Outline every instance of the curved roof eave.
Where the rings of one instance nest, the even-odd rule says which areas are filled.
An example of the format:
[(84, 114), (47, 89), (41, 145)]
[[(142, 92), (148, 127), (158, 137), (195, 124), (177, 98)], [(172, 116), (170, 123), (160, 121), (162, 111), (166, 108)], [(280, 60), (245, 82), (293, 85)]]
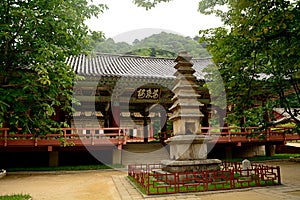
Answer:
[[(174, 73), (176, 72), (174, 59), (168, 58), (144, 57), (139, 56), (117, 55), (110, 54), (96, 53), (97, 54), (87, 55), (82, 54), (78, 56), (73, 56), (66, 59), (66, 63), (70, 65), (77, 75), (96, 77), (99, 76), (125, 77), (146, 78), (169, 79), (175, 79)], [(196, 70), (195, 75), (198, 80), (204, 80), (204, 74), (202, 70), (212, 63), (210, 58), (206, 58), (204, 59), (192, 59), (193, 67)]]

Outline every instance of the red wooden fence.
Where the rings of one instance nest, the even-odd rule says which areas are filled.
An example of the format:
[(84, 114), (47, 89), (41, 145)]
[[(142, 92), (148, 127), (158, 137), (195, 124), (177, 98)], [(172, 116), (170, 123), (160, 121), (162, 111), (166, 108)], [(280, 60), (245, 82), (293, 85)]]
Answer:
[(66, 145), (75, 146), (85, 146), (87, 145), (92, 146), (117, 145), (119, 149), (126, 144), (126, 140), (127, 138), (125, 130), (120, 128), (62, 128), (60, 133), (41, 135), (37, 136), (33, 134), (25, 134), (17, 132), (12, 132), (7, 128), (0, 128), (0, 147), (3, 146), (5, 147), (10, 146), (62, 146)]
[[(88, 145), (90, 146), (117, 145), (120, 150), (124, 144), (126, 144), (129, 138), (126, 128), (62, 128), (60, 132), (53, 134), (48, 134), (40, 136), (36, 136), (33, 134), (25, 134), (18, 132), (12, 132), (7, 128), (0, 128), (0, 147), (15, 146), (61, 146), (66, 144), (79, 146)], [(300, 134), (294, 132), (294, 127), (273, 127), (263, 131), (258, 128), (260, 127), (249, 127), (245, 128), (235, 127), (222, 127), (218, 128), (208, 127), (202, 127), (202, 134), (212, 136), (213, 140), (210, 142), (223, 143), (233, 143), (256, 142), (282, 142), (294, 140), (300, 140)], [(168, 133), (161, 133), (159, 136), (161, 141), (173, 136), (172, 131)]]
[[(291, 126), (280, 126), (276, 127), (270, 127), (266, 130), (261, 130), (260, 127), (248, 127), (244, 128), (238, 127), (221, 127), (217, 128), (213, 127), (201, 127), (201, 133), (207, 135), (212, 136), (213, 140), (210, 142), (223, 143), (234, 143), (257, 142), (262, 142), (266, 141), (279, 142), (285, 141), (300, 140), (300, 133), (295, 133), (295, 127)], [(159, 135), (161, 141), (165, 140), (168, 138), (173, 136), (173, 133), (169, 131), (170, 132), (164, 132)]]
[(280, 166), (275, 167), (271, 166), (251, 164), (251, 168), (243, 169), (241, 163), (223, 162), (221, 165), (219, 170), (190, 172), (178, 172), (170, 173), (161, 171), (162, 167), (160, 164), (128, 165), (128, 174), (132, 182), (134, 182), (141, 191), (149, 195), (154, 194), (169, 194), (176, 193), (199, 192), (234, 189), (239, 188), (245, 188), (261, 186), (268, 186), (281, 184)]

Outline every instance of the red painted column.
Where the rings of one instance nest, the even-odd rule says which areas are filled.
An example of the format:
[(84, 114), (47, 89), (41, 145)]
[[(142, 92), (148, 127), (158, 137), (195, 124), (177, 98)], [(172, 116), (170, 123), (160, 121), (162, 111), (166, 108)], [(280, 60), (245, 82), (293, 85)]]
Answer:
[(111, 103), (113, 104), (112, 107), (112, 116), (110, 117), (111, 119), (111, 123), (110, 127), (120, 127), (120, 107), (119, 102), (116, 101)]

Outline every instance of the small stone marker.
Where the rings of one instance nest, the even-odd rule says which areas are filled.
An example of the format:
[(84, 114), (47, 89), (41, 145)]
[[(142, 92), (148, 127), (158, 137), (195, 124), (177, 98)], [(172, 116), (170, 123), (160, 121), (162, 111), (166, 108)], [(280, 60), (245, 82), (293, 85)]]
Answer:
[(243, 169), (242, 174), (243, 176), (247, 175), (247, 169), (250, 169), (251, 167), (251, 162), (248, 160), (246, 159), (242, 161), (242, 171)]

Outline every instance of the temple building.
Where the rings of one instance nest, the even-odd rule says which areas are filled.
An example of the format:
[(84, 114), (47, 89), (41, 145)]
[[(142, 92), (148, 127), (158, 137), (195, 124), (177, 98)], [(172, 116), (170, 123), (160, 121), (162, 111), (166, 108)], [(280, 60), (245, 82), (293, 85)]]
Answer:
[[(182, 107), (186, 107), (184, 114), (193, 115), (197, 108), (195, 101), (180, 102), (174, 107), (174, 99), (187, 99), (195, 97), (200, 103), (198, 116), (201, 120), (192, 123), (188, 121), (185, 125), (188, 130), (196, 129), (198, 122), (200, 131), (194, 130), (197, 134), (209, 135), (215, 138), (207, 143), (207, 158), (216, 158), (249, 157), (275, 154), (275, 145), (284, 145), (286, 141), (299, 140), (300, 136), (293, 133), (293, 127), (276, 127), (276, 129), (268, 128), (267, 132), (261, 132), (267, 136), (264, 140), (259, 137), (247, 137), (257, 133), (257, 127), (224, 127), (222, 121), (224, 117), (222, 111), (218, 106), (220, 99), (226, 104), (226, 94), (223, 90), (219, 95), (215, 93), (222, 89), (223, 83), (211, 78), (206, 69), (213, 69), (212, 59), (193, 59), (189, 60), (190, 69), (193, 73), (193, 84), (190, 89), (184, 84), (181, 88), (176, 78), (183, 83), (189, 83), (191, 77), (183, 75), (185, 68), (178, 67), (179, 60), (175, 58), (161, 58), (96, 53), (89, 55), (82, 55), (66, 58), (66, 63), (71, 66), (75, 73), (81, 78), (73, 85), (74, 97), (79, 103), (72, 104), (75, 112), (71, 118), (66, 118), (62, 110), (58, 110), (55, 120), (66, 121), (70, 124), (71, 128), (63, 128), (62, 138), (71, 141), (75, 145), (63, 146), (57, 138), (57, 134), (50, 134), (43, 138), (34, 138), (31, 134), (21, 135), (9, 135), (7, 129), (2, 129), (0, 133), (0, 160), (4, 160), (5, 166), (12, 166), (47, 165), (52, 166), (76, 164), (91, 164), (100, 162), (111, 164), (125, 164), (132, 161), (126, 155), (142, 148), (151, 151), (154, 144), (148, 141), (160, 139), (156, 144), (161, 149), (162, 142), (173, 134), (166, 135), (174, 130), (172, 118), (177, 118), (178, 111)], [(183, 126), (175, 125), (174, 133), (176, 134), (176, 128)], [(136, 159), (136, 154), (130, 158)], [(148, 156), (148, 160), (153, 158)]]
[[(104, 54), (97, 53), (92, 55), (83, 55), (68, 58), (66, 62), (71, 66), (77, 74), (84, 77), (84, 80), (79, 81), (74, 86), (74, 97), (80, 101), (80, 106), (73, 105), (76, 111), (71, 122), (71, 127), (82, 128), (111, 127), (120, 127), (128, 129), (128, 135), (143, 138), (147, 141), (148, 137), (152, 137), (158, 131), (166, 131), (167, 120), (170, 114), (169, 108), (171, 107), (172, 103), (171, 99), (173, 95), (172, 89), (174, 86), (176, 68), (174, 70), (175, 63), (173, 58), (162, 58), (131, 56)], [(207, 90), (202, 86), (205, 82), (205, 73), (202, 71), (211, 63), (210, 59), (192, 59), (193, 66), (199, 87), (201, 97), (200, 102), (204, 104), (202, 113), (204, 114), (203, 125), (208, 127), (209, 115), (209, 104), (210, 100)]]

